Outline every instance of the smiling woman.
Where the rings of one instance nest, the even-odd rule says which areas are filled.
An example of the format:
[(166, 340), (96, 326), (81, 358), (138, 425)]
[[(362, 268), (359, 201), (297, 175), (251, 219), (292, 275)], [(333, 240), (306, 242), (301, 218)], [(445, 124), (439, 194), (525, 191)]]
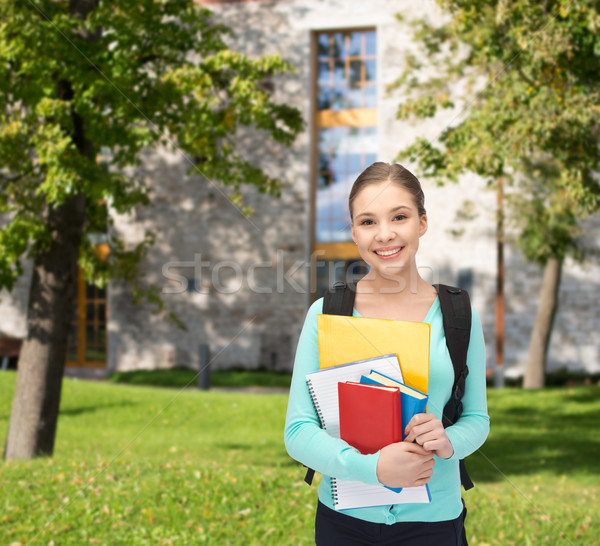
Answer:
[[(489, 431), (485, 382), (485, 348), (480, 318), (473, 308), (467, 359), (468, 374), (462, 399), (463, 412), (453, 425), (444, 428), (441, 421), (443, 409), (451, 397), (454, 369), (446, 344), (442, 312), (436, 289), (420, 276), (416, 261), (419, 246), (428, 226), (423, 193), (418, 179), (403, 166), (377, 162), (365, 169), (355, 181), (349, 195), (350, 231), (361, 257), (369, 266), (369, 270), (356, 284), (352, 315), (358, 317), (423, 322), (430, 325), (428, 411), (414, 416), (405, 428), (406, 440), (387, 445), (374, 454), (364, 455), (349, 444), (323, 430), (306, 381), (306, 375), (319, 369), (317, 315), (323, 314), (323, 299), (317, 300), (308, 311), (297, 348), (286, 421), (285, 440), (288, 453), (303, 464), (322, 473), (315, 526), (316, 544), (395, 544), (412, 545), (433, 544), (455, 545), (466, 544), (459, 461), (483, 445)], [(432, 502), (371, 506), (367, 503), (362, 507), (339, 512), (335, 508), (331, 477), (396, 488), (428, 485)]]
[[(416, 263), (416, 257), (421, 237), (427, 232), (427, 218), (424, 206), (424, 196), (419, 182), (412, 173), (400, 165), (378, 162), (366, 169), (355, 181), (349, 197), (349, 209), (352, 220), (351, 227), (352, 237), (363, 260), (370, 266), (370, 271), (359, 281), (355, 306), (363, 316), (372, 316), (400, 320), (423, 320), (437, 295), (434, 289), (420, 277)], [(382, 290), (387, 294), (395, 294), (394, 298), (385, 298), (386, 302), (381, 302), (376, 294)], [(404, 301), (398, 302), (399, 296)]]

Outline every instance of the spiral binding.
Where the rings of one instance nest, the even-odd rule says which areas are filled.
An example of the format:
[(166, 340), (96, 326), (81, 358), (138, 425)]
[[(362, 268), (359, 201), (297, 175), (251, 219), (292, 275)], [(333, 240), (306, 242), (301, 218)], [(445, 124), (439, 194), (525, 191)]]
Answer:
[(332, 477), (331, 480), (331, 484), (332, 494), (334, 505), (337, 509), (337, 507), (339, 501), (337, 487), (337, 482), (336, 478)]
[(311, 397), (321, 423), (323, 429), (326, 429), (323, 414), (316, 397), (312, 383), (310, 379), (307, 379), (308, 386)]

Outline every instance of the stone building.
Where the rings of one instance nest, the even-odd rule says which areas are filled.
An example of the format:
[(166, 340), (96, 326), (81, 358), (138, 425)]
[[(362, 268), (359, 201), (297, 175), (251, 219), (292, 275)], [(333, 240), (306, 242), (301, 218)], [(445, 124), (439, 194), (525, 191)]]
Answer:
[[(199, 345), (209, 345), (212, 369), (236, 367), (291, 370), (296, 341), (307, 307), (333, 279), (342, 278), (346, 269), (359, 276), (364, 270), (350, 237), (345, 203), (349, 185), (364, 167), (376, 160), (389, 161), (418, 135), (433, 139), (455, 114), (414, 125), (395, 120), (400, 96), (385, 90), (402, 72), (404, 55), (412, 48), (410, 29), (394, 16), (401, 13), (405, 22), (416, 16), (441, 17), (433, 1), (284, 0), (278, 1), (203, 2), (234, 31), (229, 45), (252, 56), (279, 53), (296, 66), (296, 72), (271, 81), (275, 97), (302, 110), (307, 126), (290, 150), (281, 148), (251, 133), (240, 134), (240, 141), (255, 162), (285, 182), (280, 200), (248, 189), (245, 202), (257, 211), (247, 219), (227, 200), (225, 188), (188, 173), (189, 157), (163, 152), (148, 152), (141, 171), (154, 190), (153, 205), (130, 216), (117, 218), (114, 229), (132, 245), (141, 240), (145, 229), (154, 229), (158, 240), (143, 264), (147, 281), (161, 285), (166, 306), (184, 321), (189, 329), (183, 332), (154, 314), (148, 306), (132, 304), (128, 287), (114, 281), (105, 292), (82, 284), (79, 293), (79, 319), (74, 320), (70, 364), (108, 371), (173, 366), (199, 366)], [(430, 228), (422, 241), (418, 264), (426, 280), (467, 286), (483, 321), (488, 351), (488, 368), (495, 367), (497, 253), (496, 236), (496, 194), (475, 176), (464, 176), (457, 185), (438, 187), (434, 181), (423, 179)], [(600, 371), (600, 349), (596, 333), (600, 328), (596, 291), (600, 270), (598, 263), (579, 265), (568, 261), (564, 267), (559, 309), (550, 349), (550, 368)], [(505, 323), (504, 364), (508, 374), (522, 373), (537, 306), (542, 271), (525, 261), (510, 245), (505, 245)], [(28, 278), (26, 274), (12, 294), (2, 293), (0, 334), (23, 337)], [(598, 218), (589, 223), (590, 234), (598, 225)], [(417, 165), (406, 165), (419, 175)]]

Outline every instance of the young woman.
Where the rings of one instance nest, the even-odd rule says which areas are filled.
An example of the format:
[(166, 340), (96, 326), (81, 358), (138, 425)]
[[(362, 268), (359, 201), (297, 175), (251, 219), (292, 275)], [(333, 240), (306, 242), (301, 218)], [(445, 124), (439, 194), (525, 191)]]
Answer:
[[(315, 528), (316, 545), (364, 545), (381, 544), (450, 546), (464, 543), (459, 461), (483, 445), (489, 431), (486, 398), (484, 341), (479, 315), (473, 310), (470, 342), (467, 359), (469, 373), (463, 398), (463, 413), (457, 423), (445, 429), (440, 421), (443, 409), (450, 396), (454, 377), (453, 366), (446, 346), (441, 309), (436, 290), (419, 275), (416, 259), (421, 237), (427, 232), (427, 220), (422, 189), (416, 177), (401, 165), (378, 162), (367, 168), (356, 180), (350, 193), (351, 234), (362, 258), (369, 266), (369, 271), (357, 284), (353, 316), (430, 323), (431, 333), (428, 412), (414, 416), (407, 427), (405, 441), (390, 445), (371, 455), (363, 455), (342, 440), (330, 436), (322, 429), (305, 380), (306, 373), (319, 369), (316, 317), (323, 310), (323, 299), (317, 300), (308, 311), (297, 348), (285, 428), (285, 445), (291, 457), (324, 475), (320, 485)], [(334, 511), (330, 476), (393, 487), (407, 487), (428, 484), (432, 499), (430, 504), (404, 504)]]

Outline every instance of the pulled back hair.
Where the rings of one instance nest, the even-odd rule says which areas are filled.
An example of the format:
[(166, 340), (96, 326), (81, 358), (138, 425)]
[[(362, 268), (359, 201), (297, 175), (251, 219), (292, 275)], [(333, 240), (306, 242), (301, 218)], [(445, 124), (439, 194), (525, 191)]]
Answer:
[(362, 189), (370, 185), (388, 181), (397, 184), (408, 191), (413, 196), (414, 202), (417, 207), (419, 217), (425, 215), (426, 211), (424, 207), (424, 195), (419, 181), (415, 175), (400, 164), (391, 164), (383, 162), (376, 162), (364, 170), (355, 181), (349, 195), (349, 208), (351, 219), (353, 219), (353, 202)]

